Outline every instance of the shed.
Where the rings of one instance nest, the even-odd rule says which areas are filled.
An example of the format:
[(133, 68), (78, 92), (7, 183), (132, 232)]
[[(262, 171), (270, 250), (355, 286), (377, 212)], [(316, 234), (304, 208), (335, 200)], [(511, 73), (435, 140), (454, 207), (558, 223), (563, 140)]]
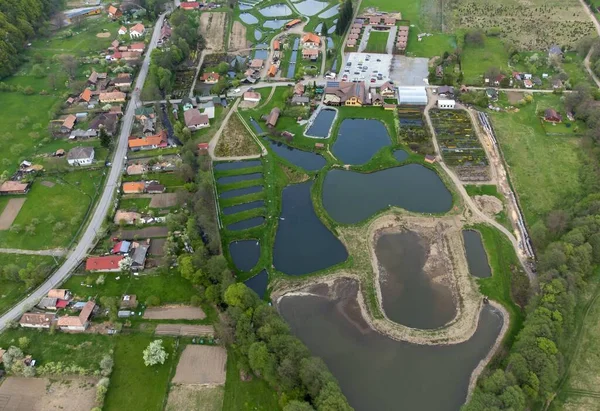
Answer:
[(454, 109), (455, 107), (455, 100), (445, 99), (439, 99), (437, 102), (437, 107), (441, 109)]

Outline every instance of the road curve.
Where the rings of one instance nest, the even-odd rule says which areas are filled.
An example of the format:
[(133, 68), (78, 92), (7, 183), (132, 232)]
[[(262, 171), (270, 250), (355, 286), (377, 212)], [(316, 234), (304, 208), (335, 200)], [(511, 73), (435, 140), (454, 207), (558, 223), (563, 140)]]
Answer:
[[(133, 91), (122, 120), (121, 131), (115, 150), (111, 169), (102, 194), (95, 208), (92, 216), (76, 247), (71, 251), (63, 264), (41, 285), (11, 309), (0, 317), (0, 331), (6, 327), (8, 322), (17, 319), (23, 311), (34, 305), (41, 298), (46, 295), (49, 290), (63, 282), (87, 255), (89, 250), (95, 243), (97, 233), (101, 228), (107, 214), (113, 204), (113, 196), (119, 186), (127, 148), (127, 143), (134, 120), (135, 108), (140, 104), (139, 91)], [(167, 13), (167, 11), (159, 16), (154, 28), (153, 35), (137, 78), (134, 90), (142, 89), (148, 72), (151, 52), (156, 46), (160, 33), (160, 29)]]

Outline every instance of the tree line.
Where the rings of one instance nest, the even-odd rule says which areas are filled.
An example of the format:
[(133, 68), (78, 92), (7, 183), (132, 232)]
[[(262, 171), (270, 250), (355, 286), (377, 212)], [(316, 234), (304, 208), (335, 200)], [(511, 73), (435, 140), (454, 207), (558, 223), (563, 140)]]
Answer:
[(539, 256), (538, 266), (540, 291), (529, 303), (526, 310), (528, 315), (511, 349), (491, 366), (480, 379), (470, 402), (463, 407), (463, 411), (494, 410), (525, 410), (551, 401), (567, 366), (566, 355), (573, 347), (576, 328), (575, 309), (584, 303), (582, 295), (600, 261), (600, 169), (597, 164), (600, 156), (600, 107), (588, 85), (578, 85), (575, 92), (564, 97), (565, 107), (579, 119), (586, 122), (588, 129), (582, 145), (586, 151), (580, 171), (580, 177), (585, 191), (580, 198), (566, 200), (560, 209), (553, 210), (542, 220), (532, 226), (531, 234)]
[(6, 77), (14, 73), (23, 60), (21, 53), (26, 47), (27, 41), (32, 38), (37, 34), (45, 35), (49, 33), (49, 25), (48, 20), (50, 16), (61, 8), (61, 0), (0, 0), (0, 78)]
[(340, 36), (344, 34), (350, 25), (352, 24), (354, 12), (352, 2), (351, 0), (346, 0), (341, 8), (339, 15), (338, 21), (336, 25), (335, 33)]

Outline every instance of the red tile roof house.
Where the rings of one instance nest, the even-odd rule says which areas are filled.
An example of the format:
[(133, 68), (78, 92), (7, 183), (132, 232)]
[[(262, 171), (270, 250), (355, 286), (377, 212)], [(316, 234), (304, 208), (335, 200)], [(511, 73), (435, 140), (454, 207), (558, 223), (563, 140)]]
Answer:
[(204, 73), (201, 78), (201, 82), (202, 81), (208, 84), (214, 84), (218, 82), (220, 77), (218, 73), (210, 72), (212, 73)]
[(557, 123), (561, 122), (562, 120), (562, 116), (553, 109), (550, 108), (545, 110), (544, 120), (548, 122)]
[(315, 48), (320, 47), (321, 41), (320, 37), (317, 35), (313, 33), (306, 33), (302, 38), (301, 43), (302, 41), (303, 47), (310, 47)]
[(143, 24), (139, 23), (129, 29), (130, 38), (136, 38), (143, 37), (145, 33), (145, 28)]
[(47, 296), (50, 298), (56, 298), (62, 300), (69, 300), (73, 297), (70, 291), (66, 289), (52, 289), (48, 292)]
[(197, 2), (181, 2), (181, 9), (186, 10), (194, 10), (199, 8), (199, 3)]
[(109, 256), (93, 257), (89, 257), (86, 261), (86, 271), (99, 272), (117, 272), (121, 271), (119, 263), (124, 257), (119, 255), (117, 256)]
[(255, 102), (260, 102), (261, 96), (259, 93), (252, 91), (246, 91), (243, 95), (243, 99), (244, 101)]
[(31, 183), (23, 183), (16, 181), (8, 180), (10, 181), (6, 181), (0, 185), (0, 195), (9, 195), (26, 194), (29, 190)]
[(57, 316), (53, 313), (24, 313), (19, 321), (20, 326), (26, 328), (40, 328), (49, 329)]
[(198, 146), (198, 154), (202, 155), (204, 154), (208, 154), (209, 147), (209, 143), (199, 143)]
[(85, 331), (89, 325), (89, 321), (93, 313), (94, 309), (96, 305), (94, 301), (88, 301), (83, 308), (78, 316), (63, 316), (58, 319), (57, 325), (62, 331), (81, 332)]
[(198, 109), (190, 109), (184, 112), (184, 118), (186, 126), (191, 130), (198, 130), (202, 128), (209, 127), (209, 117), (205, 114), (201, 114)]
[(319, 55), (319, 50), (317, 49), (303, 49), (302, 51), (302, 55), (303, 59), (317, 60)]

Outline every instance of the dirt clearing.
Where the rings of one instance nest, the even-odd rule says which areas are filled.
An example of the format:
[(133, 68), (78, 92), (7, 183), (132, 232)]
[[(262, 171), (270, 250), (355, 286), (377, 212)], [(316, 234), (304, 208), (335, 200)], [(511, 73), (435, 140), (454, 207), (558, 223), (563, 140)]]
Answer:
[(213, 12), (211, 13), (202, 13), (200, 20), (200, 31), (206, 41), (206, 48), (215, 51), (224, 51), (224, 47), (225, 31), (227, 19), (227, 13), (223, 12)]
[(95, 397), (97, 378), (73, 378), (57, 379), (8, 377), (0, 387), (0, 411), (72, 411), (89, 410), (95, 406)]
[(165, 306), (145, 309), (143, 319), (162, 320), (193, 320), (206, 318), (206, 315), (201, 308), (197, 307), (172, 305), (174, 306)]
[(5, 230), (9, 229), (14, 221), (18, 215), (26, 200), (26, 198), (17, 198), (9, 200), (6, 206), (0, 215), (0, 230)]
[(164, 244), (166, 243), (166, 239), (156, 239), (152, 241), (151, 242), (149, 251), (151, 255), (160, 256), (164, 255)]
[(181, 336), (196, 337), (204, 337), (215, 336), (214, 327), (211, 325), (197, 325), (175, 324), (159, 324), (155, 330), (155, 335)]
[(194, 384), (225, 384), (225, 368), (227, 353), (223, 347), (196, 345), (188, 345), (183, 352), (177, 366), (176, 373), (172, 381), (173, 383)]
[(223, 406), (224, 392), (224, 387), (220, 386), (208, 386), (186, 385), (173, 385), (169, 393), (168, 400), (166, 407), (166, 411), (221, 411)]
[(492, 217), (497, 214), (503, 211), (504, 207), (502, 201), (496, 197), (488, 195), (478, 195), (473, 197), (473, 201), (474, 200), (478, 208), (482, 211), (487, 215)]
[(516, 104), (521, 100), (522, 100), (524, 96), (524, 92), (509, 91), (505, 94), (507, 94), (507, 97), (510, 104)]
[(158, 194), (152, 195), (150, 205), (151, 208), (163, 208), (170, 207), (174, 206), (178, 204), (177, 197), (177, 193), (165, 193), (163, 194)]
[(230, 36), (229, 51), (233, 51), (237, 50), (246, 49), (250, 47), (250, 43), (246, 40), (246, 28), (240, 21), (235, 21), (232, 26), (232, 30)]
[(168, 234), (168, 228), (164, 226), (155, 226), (141, 229), (127, 230), (120, 230), (116, 232), (113, 236), (128, 240), (133, 240), (137, 237), (138, 239), (142, 239), (156, 237), (166, 237)]
[(110, 37), (111, 34), (108, 32), (102, 32), (104, 33), (100, 33), (96, 34), (96, 37), (101, 38), (106, 38)]
[(215, 150), (216, 157), (228, 157), (241, 156), (256, 155), (260, 154), (260, 149), (240, 120), (234, 113), (229, 119), (220, 137)]

